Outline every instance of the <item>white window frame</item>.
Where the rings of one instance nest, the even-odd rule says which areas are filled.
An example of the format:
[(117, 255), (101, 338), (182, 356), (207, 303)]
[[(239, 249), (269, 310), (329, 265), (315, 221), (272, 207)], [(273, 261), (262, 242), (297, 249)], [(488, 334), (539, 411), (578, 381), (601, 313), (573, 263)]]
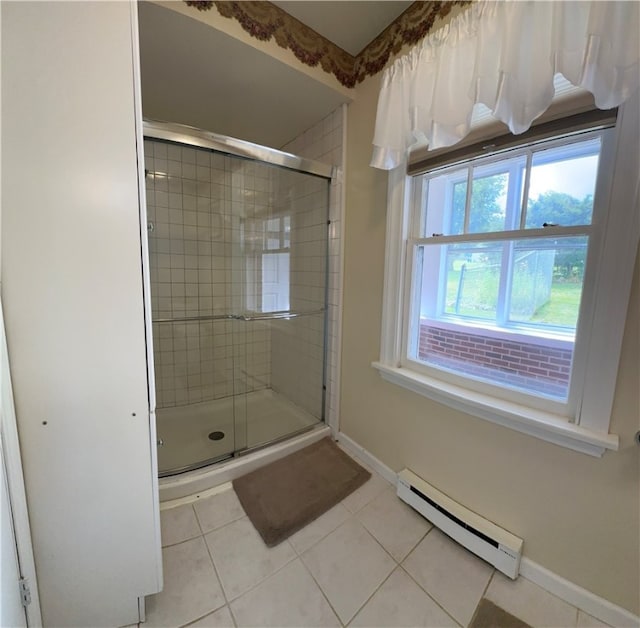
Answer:
[(600, 159), (613, 163), (608, 180), (599, 180), (598, 194), (603, 196), (609, 208), (603, 224), (597, 226), (601, 235), (596, 259), (589, 259), (591, 283), (584, 286), (583, 301), (594, 303), (589, 311), (581, 311), (581, 324), (587, 340), (575, 345), (573, 378), (580, 377), (582, 394), (575, 402), (575, 415), (568, 417), (548, 410), (531, 407), (503, 396), (498, 397), (484, 390), (452, 383), (441, 376), (428, 375), (403, 363), (407, 333), (404, 308), (406, 293), (409, 289), (408, 242), (410, 212), (411, 178), (406, 175), (406, 164), (389, 172), (386, 251), (380, 360), (372, 364), (384, 379), (450, 407), (573, 450), (600, 457), (606, 450), (618, 450), (618, 435), (608, 433), (637, 248), (640, 237), (640, 149), (638, 143), (640, 120), (639, 97), (637, 93), (619, 108), (613, 141), (603, 144)]
[[(573, 418), (581, 393), (580, 366), (583, 362), (578, 351), (572, 373), (571, 397), (565, 402), (543, 395), (517, 391), (497, 382), (477, 381), (461, 372), (450, 372), (409, 357), (418, 335), (412, 325), (416, 323), (417, 294), (411, 292), (419, 286), (411, 286), (411, 273), (407, 272), (404, 294), (404, 326), (408, 331), (403, 337), (404, 346), (400, 360), (400, 366), (474, 390), (550, 412), (558, 416)], [(414, 245), (429, 245), (440, 241), (467, 242), (478, 241), (498, 244), (517, 239), (534, 239), (559, 237), (585, 236), (589, 238), (589, 257), (593, 263), (598, 257), (599, 237), (592, 224), (572, 227), (524, 228), (525, 210), (528, 196), (524, 194), (516, 212), (513, 201), (507, 207), (504, 230), (438, 237), (436, 242), (430, 237), (407, 238), (406, 268), (411, 269), (415, 266)], [(563, 336), (561, 332), (539, 326), (512, 323), (502, 325), (488, 321), (475, 320), (461, 316), (438, 314), (431, 322), (434, 326), (469, 333), (515, 340), (520, 333), (520, 339), (530, 344), (545, 344), (543, 337), (554, 338), (559, 343)], [(516, 159), (526, 155), (526, 163), (530, 164), (534, 151), (573, 146), (598, 136), (602, 138), (601, 153), (616, 140), (614, 129), (605, 129), (546, 141), (540, 146), (523, 148), (513, 152)], [(593, 222), (597, 225), (599, 215), (606, 212), (607, 200), (607, 188), (611, 175), (611, 165), (602, 159), (598, 171), (598, 189), (594, 199)], [(415, 234), (424, 229), (418, 223), (424, 216), (424, 199), (423, 183), (418, 175), (409, 184), (415, 186), (412, 202)], [(464, 168), (494, 166), (495, 172), (504, 171), (500, 167), (510, 155), (499, 153), (476, 163), (450, 166), (445, 170)], [(594, 298), (593, 291), (585, 286), (581, 303), (581, 311), (590, 310), (590, 301)], [(498, 309), (505, 304), (500, 302), (507, 287), (500, 285)], [(588, 330), (580, 324), (580, 333), (584, 338)], [(573, 335), (564, 334), (565, 339), (573, 340)], [(576, 337), (576, 346), (581, 343)], [(580, 380), (577, 386), (574, 380)]]

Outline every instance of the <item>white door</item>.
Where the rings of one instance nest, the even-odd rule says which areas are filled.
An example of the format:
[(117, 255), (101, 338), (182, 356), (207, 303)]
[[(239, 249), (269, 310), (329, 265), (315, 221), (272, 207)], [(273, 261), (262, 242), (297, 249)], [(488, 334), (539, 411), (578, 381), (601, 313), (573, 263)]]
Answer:
[(1, 538), (0, 554), (1, 560), (0, 570), (1, 576), (0, 626), (7, 627), (27, 627), (26, 615), (19, 589), (20, 572), (9, 492), (2, 444), (0, 440), (0, 465), (2, 469), (1, 508), (0, 530)]

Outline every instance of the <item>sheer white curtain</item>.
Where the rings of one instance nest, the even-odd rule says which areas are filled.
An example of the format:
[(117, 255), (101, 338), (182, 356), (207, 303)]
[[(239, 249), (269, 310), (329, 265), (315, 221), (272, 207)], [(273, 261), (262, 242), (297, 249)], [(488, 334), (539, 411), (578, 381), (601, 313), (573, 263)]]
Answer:
[(559, 72), (570, 82), (591, 92), (599, 109), (608, 109), (619, 105), (636, 91), (640, 83), (640, 1), (506, 1), (488, 2), (484, 0), (475, 3), (443, 28), (431, 34), (384, 72), (379, 97), (371, 166), (383, 169), (393, 169), (403, 161), (410, 146), (427, 144), (432, 149), (450, 146), (465, 137), (469, 131), (474, 106), (479, 102), (491, 109), (494, 117), (503, 122), (516, 134), (526, 131), (534, 120), (548, 108), (554, 96), (554, 76)]

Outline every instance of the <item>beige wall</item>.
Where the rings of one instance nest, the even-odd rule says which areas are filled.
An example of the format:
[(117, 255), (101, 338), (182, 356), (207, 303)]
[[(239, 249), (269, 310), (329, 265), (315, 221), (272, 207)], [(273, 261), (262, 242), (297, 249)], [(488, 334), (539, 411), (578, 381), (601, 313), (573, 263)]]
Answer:
[(633, 435), (640, 427), (638, 394), (640, 377), (638, 365), (640, 280), (637, 260), (631, 305), (629, 309), (611, 428), (620, 436), (620, 452), (607, 452), (601, 460), (556, 446), (451, 409), (382, 380), (370, 364), (379, 358), (386, 212), (386, 173), (368, 167), (380, 76), (366, 80), (357, 90), (357, 99), (349, 105), (347, 147), (345, 273), (341, 397), (341, 430), (395, 471), (408, 467), (450, 496), (523, 538), (525, 556), (571, 581), (631, 611), (639, 614), (640, 448), (633, 443)]

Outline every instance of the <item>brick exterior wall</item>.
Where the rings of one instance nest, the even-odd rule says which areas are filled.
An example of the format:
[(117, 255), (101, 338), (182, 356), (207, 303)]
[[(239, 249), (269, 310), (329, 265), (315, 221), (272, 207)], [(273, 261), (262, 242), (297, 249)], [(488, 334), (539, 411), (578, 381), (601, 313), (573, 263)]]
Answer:
[(455, 369), (462, 372), (508, 383), (528, 390), (542, 392), (558, 396), (566, 396), (569, 381), (573, 348), (552, 348), (525, 342), (501, 339), (436, 327), (421, 321), (418, 353), (419, 359), (430, 363)]

